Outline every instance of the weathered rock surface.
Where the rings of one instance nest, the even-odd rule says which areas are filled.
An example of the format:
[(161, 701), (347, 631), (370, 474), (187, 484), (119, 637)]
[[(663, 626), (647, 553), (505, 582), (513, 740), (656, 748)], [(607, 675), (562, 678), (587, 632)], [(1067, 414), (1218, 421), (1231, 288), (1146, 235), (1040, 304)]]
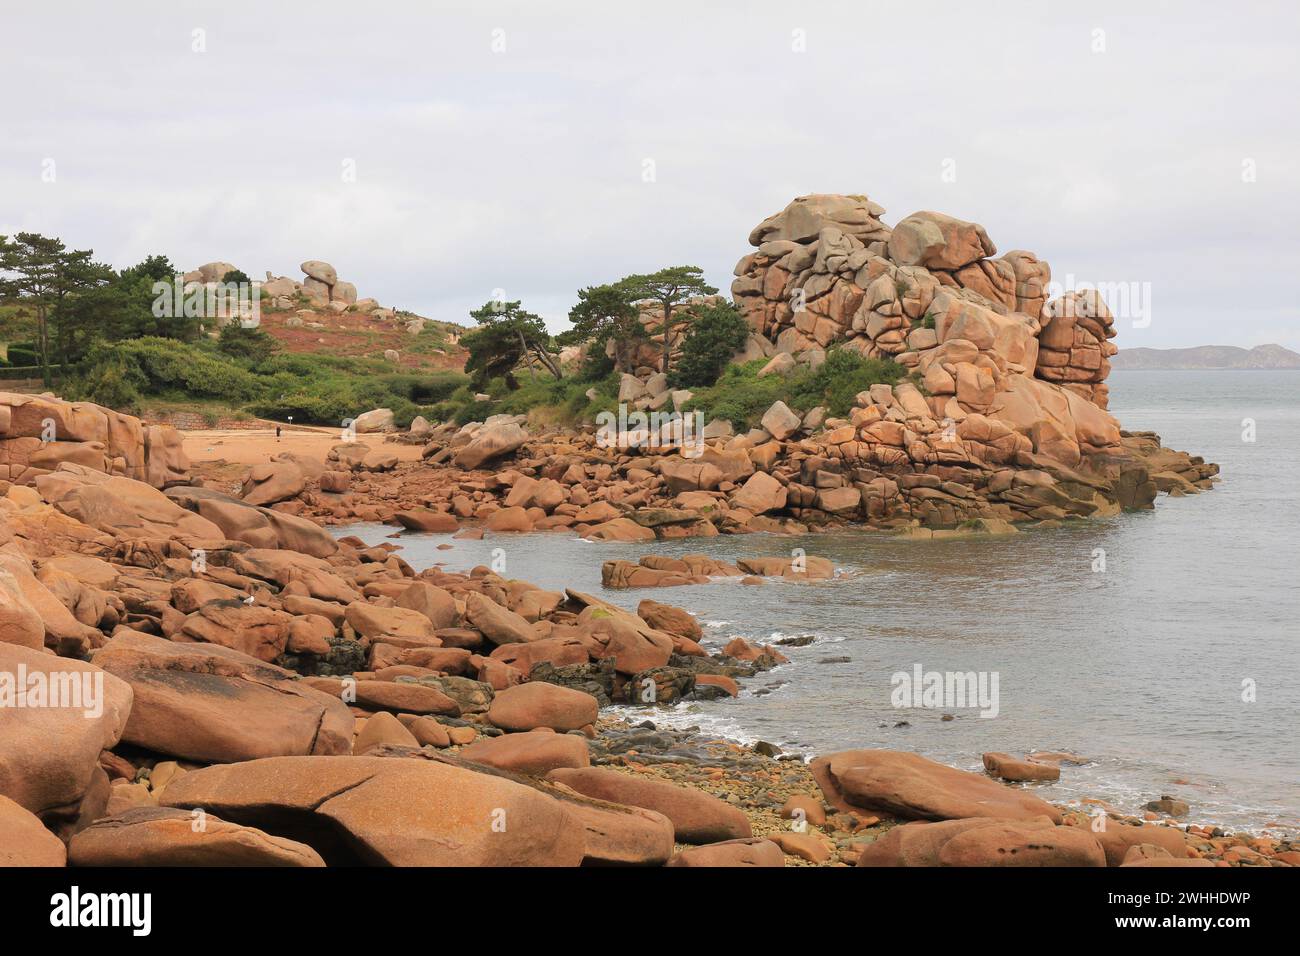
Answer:
[(494, 725), (509, 731), (529, 731), (543, 726), (561, 733), (594, 724), (597, 716), (598, 706), (596, 699), (585, 693), (546, 683), (531, 682), (511, 687), (497, 693), (487, 712), (487, 717)]
[(761, 838), (748, 838), (725, 841), (687, 848), (673, 857), (666, 865), (676, 867), (785, 867), (784, 855), (780, 847), (770, 840)]
[(529, 775), (542, 776), (558, 768), (581, 768), (590, 766), (590, 756), (585, 738), (575, 734), (557, 734), (547, 728), (534, 731), (480, 739), (460, 750), (460, 756), (466, 760), (501, 769)]
[(455, 464), (466, 469), (480, 468), (484, 463), (506, 455), (522, 446), (528, 437), (527, 432), (516, 423), (502, 423), (483, 427), (455, 456)]
[(887, 834), (864, 849), (859, 858), (857, 866), (1029, 866), (1106, 866), (1106, 857), (1096, 837), (1084, 828), (1054, 825), (1044, 817), (1013, 821), (980, 818), (976, 819), (958, 819), (934, 823), (916, 822), (893, 828)]
[(856, 808), (887, 812), (907, 819), (944, 820), (978, 817), (1018, 820), (1046, 817), (1054, 823), (1061, 823), (1061, 813), (1053, 806), (1027, 792), (1011, 788), (983, 776), (952, 768), (912, 753), (886, 750), (851, 750), (820, 757), (812, 762), (812, 772), (828, 802), (846, 811)]
[[(0, 643), (0, 680), (9, 686), (1, 688), (13, 701), (0, 708), (0, 793), (38, 817), (74, 815), (99, 775), (99, 754), (119, 743), (133, 708), (132, 688), (116, 676), (91, 663), (56, 656), (16, 644)], [(21, 707), (17, 693), (23, 692)]]
[(399, 866), (576, 866), (584, 859), (585, 841), (584, 824), (553, 797), (506, 779), (426, 760), (389, 757), (315, 757), (269, 758), (206, 768), (186, 774), (168, 786), (161, 801), (169, 807), (200, 808), (222, 819), (308, 844), (328, 862)]
[(0, 392), (0, 479), (31, 486), (38, 476), (57, 470), (64, 461), (99, 472), (135, 479), (159, 488), (188, 479), (189, 463), (181, 448), (180, 436), (173, 427), (145, 426), (139, 419), (89, 402), (69, 402), (53, 397)]
[[(38, 817), (6, 796), (0, 794), (0, 868), (19, 867), (61, 867), (65, 865), (67, 854), (63, 842), (43, 825)], [(671, 837), (669, 850), (671, 854)]]
[(232, 824), (207, 813), (197, 820), (192, 813), (172, 808), (146, 807), (103, 818), (73, 836), (68, 848), (68, 862), (74, 866), (107, 866), (314, 867), (325, 866), (317, 851), (303, 844), (270, 835), (255, 828)]
[(350, 752), (354, 720), (343, 701), (308, 687), (289, 672), (220, 645), (175, 643), (130, 630), (121, 632), (93, 655), (94, 664), (127, 684), (135, 697), (121, 739), (156, 752), (204, 762), (232, 762), (279, 755), (341, 754)]
[(643, 808), (661, 813), (673, 822), (677, 842), (704, 844), (751, 837), (750, 822), (741, 811), (706, 793), (652, 780), (647, 780), (599, 768), (554, 770), (546, 776), (549, 781), (561, 783), (590, 797)]

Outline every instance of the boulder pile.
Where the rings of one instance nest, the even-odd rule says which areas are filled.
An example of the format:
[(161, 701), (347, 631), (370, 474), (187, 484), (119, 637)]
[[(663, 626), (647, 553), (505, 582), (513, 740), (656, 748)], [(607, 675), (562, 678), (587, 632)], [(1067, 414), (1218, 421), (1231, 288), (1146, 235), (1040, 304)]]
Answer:
[[(261, 289), (279, 310), (295, 309), (300, 295), (306, 297), (314, 307), (337, 312), (352, 311), (392, 318), (395, 313), (390, 309), (382, 309), (374, 298), (359, 298), (355, 284), (339, 279), (335, 266), (319, 260), (307, 260), (300, 265), (304, 278), (277, 276), (267, 270)], [(221, 282), (226, 274), (237, 269), (234, 264), (214, 260), (184, 274), (182, 278), (187, 290), (200, 286), (214, 287)]]
[(335, 267), (328, 263), (318, 260), (308, 260), (301, 263), (301, 268), (306, 277), (297, 289), (305, 294), (314, 304), (328, 307), (336, 311), (344, 311), (350, 306), (355, 306), (358, 301), (356, 286), (352, 283), (340, 280)]
[(755, 331), (774, 341), (776, 350), (795, 354), (840, 343), (872, 357), (891, 357), (927, 376), (933, 418), (959, 417), (952, 412), (991, 411), (1013, 375), (1053, 382), (1104, 410), (1109, 357), (1115, 353), (1113, 317), (1095, 290), (1069, 293), (1046, 302), (1051, 267), (1032, 252), (1014, 250), (994, 259), (997, 249), (982, 226), (932, 211), (913, 212), (891, 229), (881, 221), (885, 209), (863, 196), (823, 195), (801, 196), (754, 228), (748, 240), (758, 249), (740, 260), (731, 291)]
[[(848, 419), (831, 418), (819, 407), (799, 415), (779, 400), (763, 415), (761, 425), (737, 435), (728, 421), (711, 421), (699, 429), (692, 418), (674, 417), (657, 430), (632, 424), (627, 431), (528, 428), (523, 416), (498, 416), (465, 425), (423, 425), (419, 434), (389, 436), (424, 444), (422, 462), (401, 462), (378, 447), (343, 443), (330, 452), (326, 475), (308, 478), (301, 492), (271, 506), (337, 524), (356, 520), (385, 521), (413, 530), (473, 534), (569, 529), (594, 540), (637, 541), (759, 531), (793, 533), (852, 523), (903, 531), (913, 536), (1016, 532), (1015, 522), (1053, 522), (1151, 507), (1158, 493), (1188, 494), (1211, 488), (1218, 468), (1198, 458), (1164, 448), (1153, 433), (1108, 431), (1104, 440), (1085, 429), (1080, 446), (1046, 416), (1037, 425), (1038, 444), (995, 417), (970, 412), (958, 423), (935, 421), (923, 391), (906, 381), (863, 391)], [(1085, 406), (1076, 423), (1110, 416), (1073, 393), (1041, 381), (1060, 400)], [(250, 476), (249, 491), (259, 498), (268, 479)], [(281, 490), (297, 488), (296, 479), (286, 475)]]
[[(160, 490), (139, 480), (67, 462), (0, 496), (0, 792), (1, 862), (30, 865), (574, 865), (598, 862), (662, 866), (679, 842), (704, 844), (753, 836), (744, 814), (709, 795), (669, 785), (612, 786), (601, 777), (547, 779), (553, 771), (589, 769), (600, 708), (614, 702), (673, 703), (688, 695), (713, 696), (780, 660), (741, 641), (713, 655), (698, 644), (699, 625), (682, 609), (644, 601), (644, 617), (578, 591), (549, 591), (478, 568), (467, 574), (412, 570), (389, 544), (373, 548), (354, 538), (334, 539), (310, 521), (276, 508), (281, 498), (324, 468), (285, 460), (252, 470), (243, 500), (195, 484)], [(35, 681), (46, 689), (37, 703), (11, 705)], [(204, 809), (205, 827), (191, 827), (194, 808)]]
[[(251, 470), (241, 499), (195, 484), (166, 488), (66, 461), (0, 498), (0, 864), (56, 866), (151, 865), (507, 865), (778, 866), (786, 863), (885, 865), (1206, 865), (1202, 856), (1246, 864), (1292, 862), (1291, 845), (1154, 826), (1118, 826), (1095, 834), (1086, 820), (994, 778), (1032, 779), (1070, 755), (984, 755), (990, 775), (973, 774), (893, 751), (848, 751), (805, 764), (775, 760), (778, 748), (710, 742), (723, 756), (683, 763), (679, 737), (601, 716), (609, 704), (661, 705), (739, 695), (741, 682), (788, 661), (780, 648), (739, 638), (711, 648), (699, 621), (684, 609), (645, 598), (633, 612), (576, 589), (550, 590), (479, 567), (464, 573), (410, 567), (397, 545), (333, 536), (295, 510), (327, 474), (388, 475), (392, 472), (328, 472), (321, 463), (294, 455)], [(607, 564), (609, 584), (683, 583), (717, 575), (825, 579), (836, 574), (830, 561), (762, 556), (726, 564), (697, 554)], [(632, 508), (633, 518), (559, 511), (585, 483), (517, 472), (496, 515), (590, 517), (593, 529), (673, 527), (708, 519), (686, 509)], [(508, 420), (474, 429), (458, 448), (477, 446), (485, 464), (527, 449)], [(445, 528), (429, 507), (407, 519), (417, 532)], [(45, 687), (38, 704), (8, 705), (20, 688)]]
[[(416, 525), (395, 515), (418, 510), (448, 516), (419, 523), (450, 529), (450, 520), (481, 522), (488, 532), (572, 529), (595, 540), (626, 541), (755, 531), (792, 532), (858, 523), (924, 537), (1015, 532), (1017, 522), (1052, 522), (1152, 507), (1158, 492), (1180, 495), (1211, 489), (1219, 468), (1198, 457), (1164, 448), (1152, 432), (1125, 432), (1105, 408), (1114, 319), (1095, 290), (1071, 291), (1049, 300), (1050, 266), (1021, 249), (1000, 256), (983, 227), (935, 212), (915, 212), (891, 228), (882, 222), (883, 209), (863, 196), (816, 195), (799, 198), (755, 228), (748, 238), (756, 250), (740, 260), (731, 293), (753, 329), (736, 361), (766, 359), (761, 378), (819, 366), (834, 346), (899, 363), (907, 376), (862, 390), (842, 418), (818, 407), (798, 411), (776, 400), (755, 426), (738, 435), (730, 420), (703, 421), (684, 411), (694, 395), (671, 387), (657, 364), (662, 334), (630, 359), (619, 383), (620, 421), (593, 429), (527, 431), (524, 419), (499, 416), (459, 427), (426, 423), (400, 440), (424, 443), (423, 466), (402, 466), (329, 494), (308, 488), (298, 497), (307, 511), (327, 522), (369, 519)], [(647, 326), (661, 321), (650, 304), (642, 304)]]

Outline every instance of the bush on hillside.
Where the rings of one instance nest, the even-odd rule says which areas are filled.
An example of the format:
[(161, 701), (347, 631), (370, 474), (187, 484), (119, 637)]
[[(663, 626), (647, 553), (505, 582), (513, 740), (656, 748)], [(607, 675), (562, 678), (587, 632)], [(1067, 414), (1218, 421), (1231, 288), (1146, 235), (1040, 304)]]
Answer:
[[(68, 381), (68, 395), (125, 410), (138, 408), (147, 399), (188, 402), (218, 401), (261, 417), (333, 426), (375, 407), (392, 408), (398, 426), (405, 426), (417, 415), (434, 418), (431, 406), (452, 396), (468, 379), (458, 372), (440, 372), (425, 376), (394, 372), (382, 361), (334, 356), (275, 353), (256, 359), (263, 350), (247, 347), (249, 330), (223, 335), (224, 341), (187, 344), (170, 339), (146, 338), (95, 347)], [(231, 342), (241, 358), (231, 356)]]
[(267, 332), (259, 328), (245, 328), (235, 322), (221, 328), (217, 343), (218, 350), (231, 357), (254, 365), (264, 361), (279, 349), (279, 342)]
[(39, 364), (39, 355), (36, 349), (29, 343), (10, 345), (8, 349), (8, 365), (14, 367), (25, 367)]
[(78, 401), (90, 401), (105, 407), (130, 414), (139, 414), (140, 396), (136, 383), (132, 379), (125, 360), (109, 360), (96, 365), (84, 376), (70, 382), (64, 393), (68, 399)]
[(806, 410), (817, 405), (823, 405), (831, 416), (845, 417), (854, 406), (856, 395), (876, 384), (896, 384), (909, 374), (905, 367), (889, 359), (868, 359), (848, 348), (830, 349), (824, 362), (810, 374), (794, 377), (793, 397), (799, 408)]
[(220, 399), (234, 404), (255, 399), (261, 393), (256, 376), (220, 353), (168, 338), (144, 337), (111, 345), (101, 344), (92, 348), (83, 363), (80, 378), (95, 379), (103, 365), (120, 366), (125, 376), (142, 396), (171, 396), (189, 399)]
[[(445, 400), (433, 406), (432, 413), (438, 420), (464, 424), (471, 421), (480, 421), (493, 414), (527, 414), (544, 424), (575, 425), (592, 421), (599, 412), (616, 409), (620, 376), (612, 372), (595, 382), (576, 376), (557, 380), (539, 372), (535, 377), (517, 379), (516, 388), (511, 389), (502, 377), (487, 382), (484, 392), (492, 397), (486, 401), (476, 400), (476, 391), (467, 386), (456, 390)], [(593, 390), (596, 396), (590, 399), (586, 393)]]

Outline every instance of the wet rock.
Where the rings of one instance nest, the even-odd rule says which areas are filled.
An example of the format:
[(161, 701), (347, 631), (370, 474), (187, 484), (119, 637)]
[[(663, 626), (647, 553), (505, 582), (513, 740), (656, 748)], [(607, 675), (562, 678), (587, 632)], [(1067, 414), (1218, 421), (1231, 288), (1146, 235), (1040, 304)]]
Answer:
[(1058, 765), (1018, 759), (1004, 753), (991, 752), (983, 754), (983, 762), (986, 772), (1007, 781), (1015, 782), (1036, 781), (1055, 781), (1060, 779), (1060, 770)]
[(1190, 807), (1186, 802), (1164, 794), (1160, 799), (1148, 802), (1144, 807), (1151, 811), (1177, 817), (1186, 816), (1190, 811)]
[(629, 704), (638, 705), (671, 705), (693, 693), (696, 680), (695, 674), (687, 668), (664, 666), (643, 671), (631, 676), (624, 687), (624, 697)]
[(396, 512), (393, 517), (404, 528), (410, 531), (429, 533), (453, 533), (459, 530), (459, 523), (453, 515), (424, 508)]

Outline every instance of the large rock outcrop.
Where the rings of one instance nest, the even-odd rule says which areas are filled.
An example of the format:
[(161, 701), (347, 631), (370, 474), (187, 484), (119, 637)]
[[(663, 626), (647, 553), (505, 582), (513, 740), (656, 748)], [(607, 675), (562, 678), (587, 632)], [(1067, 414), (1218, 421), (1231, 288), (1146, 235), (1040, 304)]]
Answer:
[[(1113, 318), (1096, 291), (1071, 292), (1047, 302), (1050, 266), (1032, 253), (1016, 249), (1001, 256), (982, 226), (927, 210), (905, 217), (892, 230), (881, 221), (884, 209), (862, 196), (816, 195), (799, 198), (751, 232), (750, 242), (758, 248), (738, 262), (732, 293), (756, 333), (774, 341), (776, 353), (798, 354), (842, 344), (870, 357), (890, 358), (914, 371), (925, 385), (902, 418), (925, 447), (916, 451), (937, 457), (946, 453), (925, 436), (938, 432), (942, 440), (960, 445), (952, 429), (973, 415), (992, 420), (1004, 460), (1021, 451), (1043, 454), (1072, 468), (1086, 455), (1121, 452), (1120, 425), (1106, 413), (1108, 358), (1115, 353)], [(863, 433), (864, 441), (913, 450)], [(870, 448), (865, 460), (885, 464)]]
[(65, 462), (100, 472), (146, 482), (158, 488), (188, 480), (189, 463), (183, 452), (179, 433), (172, 427), (144, 425), (139, 419), (89, 402), (70, 402), (51, 396), (0, 392), (0, 479), (30, 486), (37, 477), (55, 471)]

